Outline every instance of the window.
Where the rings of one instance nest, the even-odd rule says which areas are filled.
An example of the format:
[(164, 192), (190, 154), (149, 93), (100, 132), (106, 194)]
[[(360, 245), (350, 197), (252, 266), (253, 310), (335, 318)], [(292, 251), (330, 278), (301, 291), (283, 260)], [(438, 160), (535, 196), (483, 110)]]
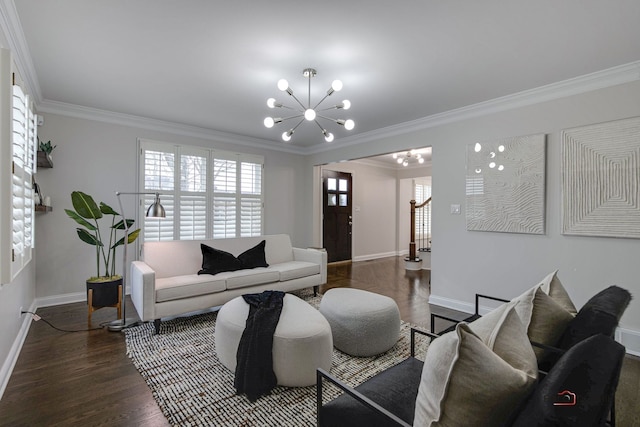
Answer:
[(3, 202), (2, 219), (3, 237), (7, 229), (7, 241), (2, 243), (0, 277), (2, 283), (10, 283), (17, 275), (32, 259), (32, 249), (34, 245), (34, 198), (33, 183), (36, 170), (36, 118), (30, 98), (16, 82), (16, 76), (9, 71), (11, 61), (9, 52), (3, 49), (0, 62), (2, 85), (10, 90), (0, 90), (7, 95), (0, 98), (0, 102), (8, 107), (10, 128), (2, 136), (2, 152), (10, 154), (2, 159), (2, 171), (9, 170), (11, 179), (3, 183), (1, 195)]
[[(164, 219), (144, 219), (144, 241), (171, 240), (185, 240), (255, 236), (262, 234), (263, 214), (263, 157), (208, 149), (147, 141), (141, 141), (141, 192), (159, 192), (166, 214)], [(152, 204), (154, 195), (147, 195), (145, 199), (145, 205)]]
[[(431, 246), (431, 202), (422, 208), (416, 210), (415, 225), (415, 231), (416, 239), (419, 244), (419, 250), (430, 250)], [(430, 183), (416, 181), (414, 184), (414, 188), (416, 205), (419, 205), (423, 203), (431, 197), (431, 188)]]

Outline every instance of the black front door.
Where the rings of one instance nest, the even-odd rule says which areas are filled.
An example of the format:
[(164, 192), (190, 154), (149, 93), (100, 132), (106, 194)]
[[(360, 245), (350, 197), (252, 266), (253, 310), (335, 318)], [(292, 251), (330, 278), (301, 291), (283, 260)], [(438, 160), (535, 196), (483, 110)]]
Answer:
[(323, 246), (327, 250), (328, 262), (351, 260), (352, 242), (352, 213), (351, 209), (352, 203), (352, 175), (348, 173), (325, 170), (323, 172)]

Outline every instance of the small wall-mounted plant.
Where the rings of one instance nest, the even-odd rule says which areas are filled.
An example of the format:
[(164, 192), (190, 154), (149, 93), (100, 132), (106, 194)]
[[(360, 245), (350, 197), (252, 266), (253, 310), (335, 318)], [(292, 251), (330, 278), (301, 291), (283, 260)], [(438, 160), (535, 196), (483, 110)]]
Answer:
[(58, 146), (56, 145), (52, 145), (50, 140), (45, 143), (43, 142), (38, 138), (39, 148), (40, 151), (42, 151), (48, 155), (50, 155), (53, 150)]

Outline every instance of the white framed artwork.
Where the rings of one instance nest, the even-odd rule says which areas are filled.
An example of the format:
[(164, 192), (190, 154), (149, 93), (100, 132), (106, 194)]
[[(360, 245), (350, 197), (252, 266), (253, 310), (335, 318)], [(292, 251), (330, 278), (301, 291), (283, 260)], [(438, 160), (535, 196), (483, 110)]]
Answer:
[(467, 145), (466, 174), (466, 230), (514, 233), (545, 234), (545, 186), (546, 134), (536, 134), (532, 135), (512, 137), (494, 141), (476, 143)]
[(568, 235), (635, 238), (640, 238), (640, 117), (630, 118), (563, 130), (561, 134), (562, 150), (562, 233)]

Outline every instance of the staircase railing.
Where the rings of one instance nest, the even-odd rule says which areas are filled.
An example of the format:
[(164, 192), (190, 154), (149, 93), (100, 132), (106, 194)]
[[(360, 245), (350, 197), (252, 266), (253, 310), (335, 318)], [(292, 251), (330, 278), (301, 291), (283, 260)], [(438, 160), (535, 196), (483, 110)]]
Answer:
[[(411, 228), (409, 254), (409, 260), (415, 260), (419, 259), (416, 255), (416, 213), (419, 209), (423, 209), (430, 208), (430, 204), (432, 199), (430, 196), (429, 198), (420, 204), (416, 204), (415, 200), (410, 200), (411, 210), (411, 222), (410, 226)], [(430, 250), (430, 237), (427, 238), (428, 243), (428, 247)], [(422, 237), (424, 238), (424, 234)], [(424, 226), (424, 220), (423, 223)]]

